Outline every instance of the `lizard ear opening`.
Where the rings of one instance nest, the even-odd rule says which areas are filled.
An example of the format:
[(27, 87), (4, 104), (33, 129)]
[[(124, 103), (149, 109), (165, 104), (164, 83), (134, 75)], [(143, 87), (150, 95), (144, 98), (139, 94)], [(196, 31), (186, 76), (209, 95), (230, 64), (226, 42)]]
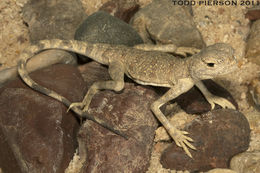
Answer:
[(207, 63), (207, 66), (210, 67), (214, 67), (215, 63)]

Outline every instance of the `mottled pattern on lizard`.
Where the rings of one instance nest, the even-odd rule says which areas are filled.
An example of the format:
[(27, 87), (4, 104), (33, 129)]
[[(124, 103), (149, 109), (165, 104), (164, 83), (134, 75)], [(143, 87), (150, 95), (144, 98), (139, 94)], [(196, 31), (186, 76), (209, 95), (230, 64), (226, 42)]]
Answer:
[[(121, 91), (124, 87), (124, 74), (138, 83), (144, 85), (162, 86), (170, 88), (163, 96), (151, 104), (151, 109), (155, 115), (162, 124), (178, 146), (183, 148), (188, 155), (192, 157), (188, 148), (196, 149), (191, 143), (193, 140), (187, 136), (188, 132), (179, 130), (170, 123), (160, 109), (162, 105), (186, 92), (195, 85), (199, 88), (212, 107), (213, 109), (216, 103), (223, 107), (236, 109), (230, 102), (223, 98), (212, 95), (203, 84), (200, 80), (208, 79), (231, 72), (237, 67), (233, 48), (227, 44), (221, 43), (210, 46), (204, 49), (198, 53), (188, 58), (181, 59), (167, 53), (156, 51), (152, 51), (154, 49), (185, 54), (186, 51), (194, 53), (193, 49), (185, 48), (178, 48), (174, 45), (164, 46), (162, 45), (159, 49), (154, 46), (139, 45), (134, 48), (118, 45), (100, 44), (102, 43), (93, 44), (85, 42), (70, 40), (66, 41), (62, 40), (44, 40), (30, 47), (21, 54), (21, 59), (19, 64), (18, 71), (23, 80), (32, 88), (41, 92), (62, 102), (75, 112), (81, 114), (87, 111), (90, 103), (93, 97), (99, 90), (108, 89), (116, 91)], [(70, 104), (68, 100), (52, 91), (39, 85), (30, 78), (26, 69), (26, 64), (28, 60), (40, 51), (52, 48), (66, 50), (85, 55), (102, 64), (108, 65), (110, 75), (112, 80), (96, 82), (91, 86), (82, 102)]]

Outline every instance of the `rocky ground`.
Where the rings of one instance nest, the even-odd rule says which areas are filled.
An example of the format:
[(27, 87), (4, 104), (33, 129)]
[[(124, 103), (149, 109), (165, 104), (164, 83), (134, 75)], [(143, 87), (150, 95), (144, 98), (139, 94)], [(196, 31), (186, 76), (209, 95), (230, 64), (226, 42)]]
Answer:
[[(228, 43), (236, 49), (236, 56), (239, 62), (239, 69), (233, 73), (217, 79), (215, 81), (225, 87), (232, 95), (238, 104), (239, 110), (241, 112), (245, 115), (249, 122), (251, 130), (251, 141), (248, 151), (251, 152), (260, 150), (260, 114), (257, 107), (259, 102), (257, 97), (260, 92), (259, 76), (260, 66), (259, 60), (251, 60), (255, 53), (250, 50), (260, 39), (257, 41), (248, 41), (252, 23), (246, 18), (247, 8), (252, 6), (210, 6), (205, 7), (204, 5), (192, 7), (194, 17), (193, 18), (195, 23), (201, 34), (206, 45), (210, 45), (219, 42), (223, 42)], [(20, 53), (29, 43), (29, 33), (28, 28), (24, 22), (23, 22), (21, 9), (28, 0), (0, 0), (0, 70), (16, 65)], [(159, 144), (154, 147), (152, 156), (151, 165), (148, 172), (175, 172), (163, 168), (159, 162), (159, 158), (155, 150), (162, 150)], [(96, 11), (109, 0), (82, 0), (82, 3), (85, 9), (85, 12), (89, 15)], [(141, 9), (152, 0), (140, 0), (139, 2)], [(256, 154), (256, 159), (259, 164), (259, 155)], [(259, 28), (259, 26), (255, 26), (255, 28)]]

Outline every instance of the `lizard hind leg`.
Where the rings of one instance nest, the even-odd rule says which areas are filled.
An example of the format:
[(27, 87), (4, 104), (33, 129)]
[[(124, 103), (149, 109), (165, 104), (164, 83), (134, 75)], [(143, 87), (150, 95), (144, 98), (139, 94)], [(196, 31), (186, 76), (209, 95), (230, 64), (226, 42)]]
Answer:
[(92, 84), (92, 85), (89, 89), (82, 102), (72, 103), (69, 108), (69, 109), (73, 107), (79, 107), (85, 112), (88, 110), (89, 106), (94, 95), (101, 90), (103, 90), (108, 89), (106, 90), (121, 91), (124, 87), (124, 65), (120, 62), (116, 61), (109, 63), (109, 73), (112, 80), (106, 81), (98, 81)]

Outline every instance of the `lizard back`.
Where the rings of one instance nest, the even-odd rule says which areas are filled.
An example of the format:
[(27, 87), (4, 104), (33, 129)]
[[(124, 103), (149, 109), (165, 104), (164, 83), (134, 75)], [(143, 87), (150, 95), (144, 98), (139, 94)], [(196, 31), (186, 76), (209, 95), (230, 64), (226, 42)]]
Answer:
[(173, 85), (179, 77), (185, 76), (184, 71), (186, 67), (185, 61), (170, 54), (162, 52), (154, 51), (146, 51), (130, 48), (124, 57), (124, 62), (126, 70), (126, 74), (135, 81), (143, 85), (147, 85), (160, 86), (169, 87)]

